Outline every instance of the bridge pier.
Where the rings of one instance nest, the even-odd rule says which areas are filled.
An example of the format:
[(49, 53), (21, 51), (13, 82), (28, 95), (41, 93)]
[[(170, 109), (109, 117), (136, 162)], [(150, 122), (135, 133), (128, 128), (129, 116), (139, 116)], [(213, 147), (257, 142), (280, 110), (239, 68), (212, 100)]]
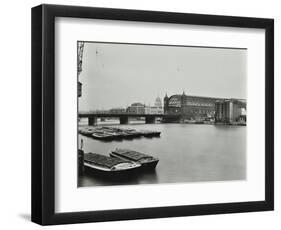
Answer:
[(88, 124), (89, 126), (93, 126), (97, 125), (97, 118), (95, 117), (89, 117), (88, 120)]
[(155, 122), (155, 117), (151, 117), (147, 116), (149, 117), (145, 117), (145, 123), (148, 124), (154, 124)]
[(181, 116), (174, 116), (170, 115), (172, 116), (167, 115), (163, 117), (163, 122), (166, 123), (181, 123)]
[(121, 124), (128, 124), (129, 122), (129, 117), (127, 116), (121, 116), (123, 117), (119, 117), (120, 123)]

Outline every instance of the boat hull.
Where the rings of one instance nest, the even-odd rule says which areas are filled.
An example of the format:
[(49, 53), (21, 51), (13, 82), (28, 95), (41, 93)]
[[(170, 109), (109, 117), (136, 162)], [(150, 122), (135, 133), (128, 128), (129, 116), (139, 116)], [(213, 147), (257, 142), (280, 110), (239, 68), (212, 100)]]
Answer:
[(138, 173), (140, 167), (137, 167), (128, 169), (112, 171), (110, 170), (102, 170), (94, 166), (90, 165), (86, 163), (84, 163), (84, 169), (85, 173), (89, 174), (90, 175), (104, 177), (111, 177), (109, 178), (116, 177), (126, 177), (137, 174), (137, 171)]
[(146, 162), (133, 161), (133, 160), (120, 155), (116, 154), (113, 152), (111, 152), (110, 155), (112, 157), (118, 158), (124, 160), (129, 160), (133, 162), (135, 162), (141, 164), (141, 165), (140, 169), (147, 170), (151, 170), (155, 169), (159, 161), (158, 159), (154, 159), (150, 161)]
[(154, 160), (149, 162), (143, 163), (141, 163), (141, 168), (143, 169), (147, 169), (154, 170), (156, 167), (159, 161), (160, 160)]
[(149, 131), (146, 132), (142, 131), (141, 134), (142, 136), (147, 137), (160, 137), (161, 132), (153, 131), (149, 132)]
[(92, 138), (97, 140), (104, 141), (110, 141), (114, 140), (114, 137), (112, 136), (101, 136), (91, 135)]

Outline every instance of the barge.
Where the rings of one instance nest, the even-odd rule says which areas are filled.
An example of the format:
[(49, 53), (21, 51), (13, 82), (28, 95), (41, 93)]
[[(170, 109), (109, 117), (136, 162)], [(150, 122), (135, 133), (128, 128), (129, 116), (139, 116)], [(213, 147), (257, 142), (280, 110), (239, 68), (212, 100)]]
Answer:
[(128, 160), (117, 158), (115, 158), (95, 153), (85, 153), (84, 156), (84, 164), (85, 170), (88, 170), (95, 173), (99, 173), (103, 175), (119, 175), (123, 173), (129, 173), (133, 172), (141, 166), (141, 164), (137, 162), (133, 162)]
[(159, 159), (149, 155), (135, 151), (127, 149), (116, 149), (110, 153), (110, 157), (111, 155), (112, 157), (124, 160), (128, 160), (133, 162), (141, 164), (141, 167), (147, 169), (155, 169), (156, 166), (159, 161)]
[(142, 130), (138, 130), (130, 128), (110, 127), (87, 127), (79, 129), (79, 133), (85, 136), (95, 138), (93, 139), (108, 141), (116, 140), (121, 139), (130, 139), (142, 137), (159, 137), (161, 133), (160, 131)]
[(147, 137), (159, 137), (161, 133), (160, 131), (156, 131), (144, 130), (139, 130), (139, 132), (140, 132), (142, 136)]
[(86, 128), (79, 130), (79, 134), (80, 133), (85, 136), (90, 137), (91, 137), (94, 132), (94, 130), (90, 128)]
[(104, 132), (93, 132), (91, 135), (92, 138), (99, 140), (110, 141), (114, 139), (114, 136)]

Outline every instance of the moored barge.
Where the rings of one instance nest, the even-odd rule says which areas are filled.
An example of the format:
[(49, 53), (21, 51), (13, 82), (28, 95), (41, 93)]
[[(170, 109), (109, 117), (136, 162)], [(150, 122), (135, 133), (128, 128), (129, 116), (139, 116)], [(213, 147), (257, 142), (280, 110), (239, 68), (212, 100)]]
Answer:
[(133, 162), (128, 160), (117, 158), (115, 158), (95, 153), (85, 153), (84, 156), (84, 166), (86, 170), (88, 170), (105, 175), (119, 175), (123, 173), (133, 172), (141, 166), (141, 164), (137, 162)]
[(114, 135), (104, 132), (96, 131), (92, 133), (91, 136), (92, 138), (105, 141), (110, 141), (114, 139)]
[(137, 132), (140, 132), (142, 136), (147, 137), (159, 137), (161, 133), (160, 131), (156, 131), (144, 130), (140, 130)]
[(133, 162), (141, 164), (141, 167), (147, 169), (154, 169), (156, 166), (159, 160), (158, 158), (155, 158), (152, 156), (142, 153), (133, 150), (125, 149), (116, 149), (110, 153), (110, 156), (124, 160), (129, 160)]
[(95, 139), (106, 141), (109, 141), (121, 139), (130, 139), (142, 137), (159, 137), (161, 133), (160, 131), (142, 130), (138, 130), (130, 128), (110, 127), (84, 127), (86, 128), (81, 128), (79, 129), (79, 133), (85, 136), (94, 138)]

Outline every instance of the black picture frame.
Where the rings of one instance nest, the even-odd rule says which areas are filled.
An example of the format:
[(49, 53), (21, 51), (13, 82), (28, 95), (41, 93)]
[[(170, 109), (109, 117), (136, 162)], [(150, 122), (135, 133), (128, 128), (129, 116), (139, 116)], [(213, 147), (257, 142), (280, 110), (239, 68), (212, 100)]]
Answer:
[[(239, 17), (193, 14), (116, 9), (54, 5), (40, 5), (32, 8), (32, 206), (31, 210), (33, 222), (43, 225), (64, 224), (90, 222), (169, 217), (230, 213), (274, 210), (274, 204), (274, 19)], [(55, 213), (55, 114), (55, 29), (55, 17), (63, 17), (117, 20), (162, 23), (204, 25), (249, 28), (260, 28), (265, 29), (265, 93), (265, 159), (265, 201), (258, 201), (180, 206), (130, 209), (63, 213)]]

